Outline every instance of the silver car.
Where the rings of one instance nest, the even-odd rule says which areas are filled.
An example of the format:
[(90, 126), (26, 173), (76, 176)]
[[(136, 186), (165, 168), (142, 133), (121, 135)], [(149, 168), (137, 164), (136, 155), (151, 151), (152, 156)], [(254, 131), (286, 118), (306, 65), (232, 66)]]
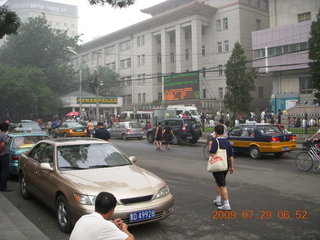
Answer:
[(137, 138), (141, 140), (142, 139), (144, 135), (144, 131), (143, 127), (140, 123), (136, 122), (120, 122), (116, 124), (112, 127), (113, 128), (108, 129), (110, 133), (112, 138), (121, 138), (124, 140), (131, 138)]
[(173, 211), (173, 197), (166, 182), (154, 174), (137, 166), (135, 156), (127, 157), (112, 144), (103, 140), (91, 138), (57, 138), (59, 139), (44, 140), (39, 142), (27, 152), (21, 155), (18, 174), (21, 194), (24, 199), (28, 199), (32, 196), (36, 197), (55, 211), (60, 230), (64, 232), (70, 232), (72, 227), (81, 216), (94, 211), (94, 205), (96, 196), (103, 191), (111, 192), (117, 198), (117, 204), (113, 218), (121, 218), (129, 225), (135, 225), (160, 220), (170, 215)]

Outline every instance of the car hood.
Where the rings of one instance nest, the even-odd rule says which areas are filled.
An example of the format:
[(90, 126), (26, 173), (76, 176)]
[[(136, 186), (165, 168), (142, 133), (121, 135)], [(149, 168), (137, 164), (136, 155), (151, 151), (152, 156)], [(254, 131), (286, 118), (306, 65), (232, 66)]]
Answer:
[(165, 186), (164, 181), (155, 175), (135, 165), (127, 165), (129, 166), (124, 166), (105, 168), (81, 170), (61, 172), (65, 179), (75, 185), (75, 189), (82, 189), (81, 193), (91, 195), (96, 195), (102, 191), (110, 192), (114, 194), (118, 200), (126, 198), (132, 198), (156, 194), (161, 187)]

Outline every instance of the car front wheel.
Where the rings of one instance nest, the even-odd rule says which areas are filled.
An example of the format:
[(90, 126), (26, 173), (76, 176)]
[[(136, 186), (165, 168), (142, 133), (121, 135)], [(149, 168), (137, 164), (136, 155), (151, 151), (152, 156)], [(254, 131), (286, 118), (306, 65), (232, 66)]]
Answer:
[(255, 146), (251, 146), (249, 152), (250, 152), (250, 156), (254, 159), (256, 159), (260, 158), (261, 154), (259, 148)]
[(56, 215), (59, 227), (59, 228), (62, 232), (69, 233), (71, 232), (72, 228), (71, 220), (70, 215), (68, 203), (63, 195), (59, 195), (56, 201)]
[(32, 197), (27, 188), (27, 183), (23, 173), (21, 173), (19, 177), (20, 189), (21, 194), (24, 199), (26, 199), (26, 200), (31, 198)]
[(154, 140), (151, 133), (148, 133), (147, 135), (147, 139), (149, 143), (153, 143), (154, 141)]

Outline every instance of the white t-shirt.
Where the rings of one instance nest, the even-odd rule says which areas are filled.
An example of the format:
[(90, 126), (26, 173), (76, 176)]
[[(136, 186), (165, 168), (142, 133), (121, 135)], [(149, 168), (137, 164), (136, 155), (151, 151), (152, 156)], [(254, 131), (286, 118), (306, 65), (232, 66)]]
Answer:
[(70, 240), (125, 240), (129, 236), (122, 231), (112, 222), (103, 218), (102, 215), (96, 212), (86, 215), (82, 216), (77, 222), (70, 236)]

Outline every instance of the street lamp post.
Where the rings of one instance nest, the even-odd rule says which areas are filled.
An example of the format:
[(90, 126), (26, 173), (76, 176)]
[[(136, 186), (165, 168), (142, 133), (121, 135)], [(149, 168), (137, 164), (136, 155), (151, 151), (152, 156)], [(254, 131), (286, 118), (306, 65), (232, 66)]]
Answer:
[(81, 118), (82, 104), (82, 56), (69, 47), (67, 48), (69, 52), (79, 57), (80, 61), (80, 65), (79, 76), (80, 80), (79, 78), (79, 92), (80, 96), (79, 113)]

